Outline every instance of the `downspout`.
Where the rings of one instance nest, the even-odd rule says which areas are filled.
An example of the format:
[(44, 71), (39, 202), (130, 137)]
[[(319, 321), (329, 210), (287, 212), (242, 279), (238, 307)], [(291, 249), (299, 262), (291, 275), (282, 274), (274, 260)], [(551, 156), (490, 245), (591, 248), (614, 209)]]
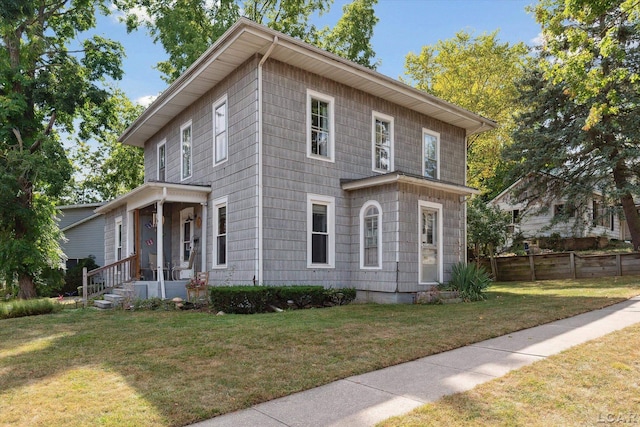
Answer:
[(164, 264), (163, 241), (163, 205), (167, 197), (167, 188), (163, 186), (163, 191), (162, 198), (157, 203), (157, 232), (156, 239), (158, 247), (156, 260), (157, 276), (159, 279), (161, 287), (161, 297), (164, 301), (166, 294), (164, 276)]
[(264, 64), (278, 43), (278, 37), (274, 36), (273, 42), (258, 64), (258, 142), (257, 146), (258, 164), (257, 215), (257, 254), (256, 277), (254, 277), (254, 283), (262, 284), (263, 278), (263, 151), (262, 147), (263, 143), (263, 98), (262, 69)]

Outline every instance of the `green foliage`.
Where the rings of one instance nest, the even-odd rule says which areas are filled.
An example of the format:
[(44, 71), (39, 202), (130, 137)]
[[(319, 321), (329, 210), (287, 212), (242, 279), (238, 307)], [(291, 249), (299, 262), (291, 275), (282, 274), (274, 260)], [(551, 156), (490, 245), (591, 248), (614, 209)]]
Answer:
[(544, 41), (538, 56), (538, 66), (531, 68), (519, 84), (521, 97), (526, 108), (516, 117), (518, 125), (514, 133), (514, 145), (505, 152), (505, 159), (515, 164), (513, 180), (534, 173), (526, 189), (526, 198), (529, 203), (538, 202), (542, 203), (551, 198), (569, 200), (579, 211), (588, 209), (594, 191), (601, 193), (608, 204), (622, 206), (635, 248), (640, 247), (640, 217), (635, 207), (634, 196), (640, 195), (640, 118), (637, 113), (637, 107), (640, 103), (640, 57), (637, 52), (640, 41), (640, 5), (636, 2), (621, 0), (598, 2), (583, 0), (548, 0), (540, 3), (533, 9), (537, 20), (542, 26)]
[[(368, 67), (374, 68), (373, 59), (375, 55), (370, 42), (377, 19), (374, 15), (373, 6), (378, 0), (354, 0), (343, 8), (344, 14), (333, 29), (328, 28), (318, 29), (309, 22), (314, 13), (320, 15), (328, 11), (334, 0), (222, 0), (218, 1), (188, 0), (115, 0), (115, 5), (126, 14), (125, 20), (129, 31), (145, 27), (155, 42), (161, 44), (170, 57), (166, 61), (159, 62), (157, 68), (164, 74), (163, 78), (170, 84), (178, 77), (228, 29), (242, 16), (281, 32), (310, 43), (315, 44), (339, 55)], [(141, 20), (138, 13), (141, 9), (149, 16), (149, 20)]]
[(14, 318), (44, 314), (48, 314), (60, 311), (63, 307), (59, 304), (53, 302), (47, 298), (42, 299), (22, 300), (16, 300), (4, 303), (0, 301), (0, 319)]
[(451, 280), (445, 287), (446, 290), (457, 291), (462, 299), (466, 301), (480, 301), (486, 298), (485, 293), (491, 282), (489, 274), (484, 268), (472, 263), (467, 264), (462, 262), (453, 265), (451, 272)]
[(424, 46), (419, 54), (409, 53), (405, 61), (405, 74), (409, 77), (408, 82), (418, 88), (483, 116), (497, 121), (498, 127), (494, 130), (470, 137), (468, 157), (468, 184), (494, 196), (508, 186), (504, 177), (510, 166), (501, 160), (501, 150), (511, 145), (510, 134), (515, 124), (512, 118), (513, 112), (520, 110), (521, 106), (516, 85), (523, 73), (528, 61), (528, 49), (523, 43), (513, 44), (499, 42), (498, 31), (477, 36), (461, 30), (453, 38), (439, 41), (435, 44)]
[[(107, 3), (102, 1), (47, 2), (25, 0), (21, 2), (10, 2), (0, 15), (0, 276), (17, 280), (21, 298), (32, 298), (36, 296), (36, 284), (45, 282), (46, 269), (58, 269), (60, 261), (59, 234), (55, 220), (54, 206), (69, 180), (72, 171), (57, 132), (72, 130), (80, 109), (99, 111), (110, 106), (104, 102), (108, 97), (108, 91), (102, 86), (105, 78), (119, 79), (122, 75), (121, 67), (123, 52), (119, 44), (99, 36), (88, 36), (85, 32), (96, 25), (96, 12), (108, 13)], [(71, 43), (80, 45), (79, 49), (69, 50)]]
[(62, 291), (63, 295), (74, 293), (72, 292), (77, 292), (77, 289), (83, 286), (82, 280), (83, 276), (83, 268), (87, 267), (87, 272), (100, 267), (100, 266), (96, 264), (94, 256), (90, 255), (89, 257), (79, 260), (77, 265), (67, 270), (65, 276), (65, 285)]
[(498, 207), (488, 205), (479, 197), (474, 197), (468, 205), (467, 216), (468, 226), (467, 230), (468, 244), (473, 247), (477, 258), (483, 250), (490, 255), (493, 256), (495, 250), (505, 243), (508, 233), (508, 227), (511, 222), (510, 213), (501, 211)]
[[(73, 182), (69, 184), (64, 199), (69, 204), (98, 202), (113, 199), (134, 189), (144, 183), (144, 156), (142, 148), (122, 144), (117, 141), (118, 137), (144, 110), (143, 106), (133, 104), (121, 90), (114, 89), (112, 95), (104, 102), (110, 106), (105, 109), (88, 108), (79, 110), (83, 120), (79, 135), (69, 154), (74, 163), (76, 175)], [(93, 146), (98, 148), (93, 150), (82, 135), (93, 135)]]
[(132, 309), (135, 311), (144, 310), (149, 310), (153, 311), (155, 310), (168, 311), (177, 310), (176, 304), (170, 300), (164, 300), (160, 298), (150, 298), (148, 299), (136, 299), (133, 303)]
[(214, 311), (222, 311), (226, 313), (245, 314), (263, 313), (269, 311), (272, 306), (283, 308), (295, 308), (322, 307), (328, 305), (344, 305), (354, 301), (356, 294), (355, 289), (326, 289), (321, 286), (226, 286), (222, 287), (212, 287), (210, 291), (210, 300)]

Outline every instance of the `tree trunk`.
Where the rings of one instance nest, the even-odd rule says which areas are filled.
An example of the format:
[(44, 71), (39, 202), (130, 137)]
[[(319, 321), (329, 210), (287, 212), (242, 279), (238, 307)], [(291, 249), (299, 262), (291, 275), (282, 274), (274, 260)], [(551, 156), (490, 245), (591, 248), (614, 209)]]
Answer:
[(623, 161), (619, 161), (613, 171), (614, 181), (618, 190), (624, 190), (620, 198), (623, 210), (630, 233), (634, 251), (640, 251), (640, 218), (633, 197), (629, 191), (624, 191), (627, 187), (628, 183), (628, 169)]
[(28, 275), (23, 273), (19, 277), (19, 287), (18, 298), (23, 299), (32, 299), (37, 297), (35, 285), (32, 278)]

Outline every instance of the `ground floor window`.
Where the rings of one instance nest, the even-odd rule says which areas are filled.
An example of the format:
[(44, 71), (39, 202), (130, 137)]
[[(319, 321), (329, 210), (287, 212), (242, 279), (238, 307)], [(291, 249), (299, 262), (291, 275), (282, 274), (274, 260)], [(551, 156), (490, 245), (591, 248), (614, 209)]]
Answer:
[(227, 221), (228, 205), (227, 196), (213, 201), (214, 211), (214, 230), (213, 230), (215, 238), (214, 248), (213, 267), (216, 268), (223, 268), (227, 266)]
[(381, 234), (380, 230), (382, 209), (378, 203), (374, 201), (368, 201), (362, 208), (360, 214), (360, 260), (361, 258), (360, 268), (381, 268)]
[(307, 236), (307, 258), (309, 267), (333, 267), (335, 256), (335, 199), (331, 197), (315, 195), (308, 195), (307, 204), (308, 217)]

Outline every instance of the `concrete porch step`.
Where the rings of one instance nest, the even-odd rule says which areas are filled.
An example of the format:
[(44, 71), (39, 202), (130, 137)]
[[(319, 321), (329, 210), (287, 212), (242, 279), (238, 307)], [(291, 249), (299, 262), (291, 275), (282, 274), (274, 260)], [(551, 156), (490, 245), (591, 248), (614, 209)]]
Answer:
[(113, 302), (105, 300), (95, 300), (94, 302), (94, 306), (100, 309), (110, 309), (115, 307), (113, 303)]
[(105, 294), (103, 295), (103, 299), (111, 302), (115, 305), (122, 304), (123, 300), (124, 302), (125, 297), (115, 293), (108, 293), (110, 294)]

